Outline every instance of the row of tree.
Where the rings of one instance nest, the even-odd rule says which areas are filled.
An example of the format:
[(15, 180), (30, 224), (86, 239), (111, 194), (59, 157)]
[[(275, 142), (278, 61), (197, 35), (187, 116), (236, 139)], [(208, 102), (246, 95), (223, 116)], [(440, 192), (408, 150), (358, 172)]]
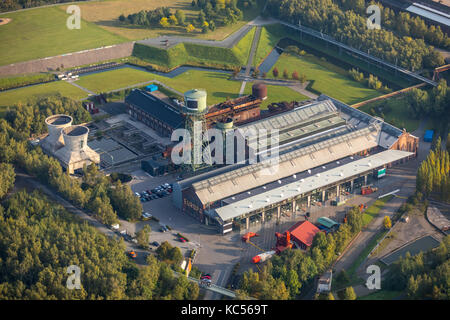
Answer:
[(294, 249), (286, 250), (279, 255), (275, 255), (265, 264), (260, 272), (256, 273), (251, 270), (244, 273), (239, 286), (240, 294), (245, 294), (258, 299), (293, 299), (301, 293), (301, 289), (307, 284), (330, 267), (332, 263), (348, 244), (355, 234), (359, 232), (363, 226), (362, 217), (358, 208), (355, 207), (347, 212), (347, 223), (341, 225), (338, 231), (333, 234), (330, 233), (326, 235), (322, 232), (317, 233), (314, 238), (311, 248), (306, 251)]
[(429, 196), (433, 193), (437, 194), (437, 198), (443, 201), (450, 202), (450, 178), (449, 174), (450, 170), (450, 156), (448, 150), (441, 148), (441, 139), (439, 137), (436, 143), (435, 149), (430, 151), (426, 159), (421, 164), (417, 172), (416, 185), (416, 189), (424, 195)]
[(368, 78), (364, 78), (364, 73), (360, 72), (356, 69), (352, 68), (349, 72), (350, 77), (356, 81), (361, 83), (365, 83), (368, 87), (377, 90), (383, 90), (383, 92), (388, 93), (392, 91), (385, 85), (384, 87), (382, 82), (375, 76), (371, 74), (370, 73)]
[[(92, 227), (65, 211), (62, 206), (48, 201), (45, 196), (36, 191), (30, 194), (21, 191), (5, 201), (0, 211), (0, 299), (171, 299), (197, 299), (199, 291), (198, 285), (190, 282), (184, 277), (175, 277), (170, 265), (157, 259), (154, 255), (149, 255), (147, 261), (148, 265), (140, 268), (126, 258), (123, 239), (115, 240), (107, 237)], [(80, 270), (80, 281), (81, 289), (70, 289), (66, 286), (69, 275), (66, 269), (72, 265), (78, 266)]]
[(367, 29), (367, 17), (356, 12), (351, 8), (345, 11), (336, 3), (331, 0), (268, 0), (267, 10), (270, 14), (282, 20), (287, 21), (296, 25), (300, 22), (303, 25), (313, 28), (333, 37), (342, 42), (380, 58), (399, 65), (410, 70), (417, 70), (439, 66), (444, 63), (444, 59), (434, 48), (427, 45), (424, 40), (397, 36), (393, 32), (383, 28), (379, 29)]
[(79, 1), (86, 1), (84, 0), (2, 0), (0, 3), (0, 11), (3, 12), (17, 10), (34, 7), (59, 3), (61, 3)]
[(446, 300), (450, 299), (450, 236), (446, 236), (437, 248), (412, 256), (408, 253), (390, 268), (389, 272), (386, 279), (382, 284), (386, 289), (406, 292), (409, 299), (439, 299)]
[[(194, 7), (201, 8), (196, 22), (200, 27), (204, 28), (204, 22), (209, 21), (210, 25), (212, 21), (216, 25), (228, 25), (233, 24), (243, 19), (243, 12), (238, 7), (238, 0), (192, 0), (192, 6)], [(256, 1), (249, 0), (251, 1), (244, 1), (247, 2), (246, 8), (249, 8), (256, 5)]]

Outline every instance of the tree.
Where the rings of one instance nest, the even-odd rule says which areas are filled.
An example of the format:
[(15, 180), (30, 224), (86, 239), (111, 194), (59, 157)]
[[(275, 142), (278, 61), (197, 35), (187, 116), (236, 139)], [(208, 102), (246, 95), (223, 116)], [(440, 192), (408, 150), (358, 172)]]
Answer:
[(344, 300), (356, 300), (357, 297), (353, 288), (354, 287), (350, 287), (352, 286), (348, 287), (344, 290), (343, 295)]
[(279, 72), (277, 68), (275, 67), (272, 71), (274, 77), (277, 78), (279, 74)]
[(14, 185), (15, 179), (15, 175), (14, 168), (11, 164), (5, 163), (0, 163), (0, 199), (4, 197), (7, 193)]
[(170, 25), (177, 25), (179, 22), (177, 18), (174, 14), (173, 14), (169, 16), (168, 21)]
[(286, 79), (290, 78), (289, 77), (289, 75), (287, 69), (284, 69), (283, 73), (283, 77)]
[(186, 29), (187, 33), (188, 31), (189, 33), (194, 31), (195, 29), (195, 28), (192, 24), (188, 24), (185, 29)]
[(136, 239), (138, 243), (138, 245), (142, 247), (143, 248), (148, 249), (149, 247), (149, 239), (151, 231), (151, 229), (149, 225), (145, 225), (141, 230), (136, 233)]
[(121, 14), (119, 17), (119, 21), (124, 22), (126, 19), (127, 18), (123, 15), (125, 14)]
[(216, 26), (214, 21), (212, 20), (210, 20), (209, 25), (209, 27), (211, 31), (215, 31), (216, 30)]
[(181, 10), (176, 10), (175, 15), (175, 16), (177, 20), (179, 25), (184, 26), (185, 24), (185, 15), (183, 11)]
[(389, 216), (385, 216), (383, 222), (384, 227), (387, 231), (388, 230), (392, 227), (392, 223), (390, 218)]
[(164, 28), (166, 28), (170, 26), (170, 22), (169, 22), (167, 17), (162, 17), (159, 22), (160, 25)]
[(299, 75), (297, 71), (294, 71), (292, 74), (292, 78), (295, 80), (299, 80)]
[(301, 74), (299, 78), (301, 84), (304, 84), (305, 83), (307, 79), (305, 74)]

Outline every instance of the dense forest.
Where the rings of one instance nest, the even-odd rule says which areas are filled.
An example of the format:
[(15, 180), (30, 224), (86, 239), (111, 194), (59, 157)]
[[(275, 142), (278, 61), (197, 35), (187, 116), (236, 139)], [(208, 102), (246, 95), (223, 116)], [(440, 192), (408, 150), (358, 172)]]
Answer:
[(262, 268), (261, 272), (254, 272), (250, 270), (244, 273), (240, 281), (239, 288), (239, 294), (248, 295), (258, 299), (280, 300), (289, 299), (295, 299), (301, 292), (304, 287), (312, 282), (315, 277), (321, 274), (330, 267), (332, 263), (348, 244), (351, 240), (362, 228), (363, 223), (359, 209), (355, 207), (350, 210), (347, 214), (347, 223), (342, 225), (336, 233), (332, 234), (330, 233), (326, 235), (321, 232), (317, 233), (310, 249), (306, 251), (293, 249), (284, 251), (279, 255), (273, 256)]
[[(36, 191), (30, 194), (23, 191), (12, 196), (0, 206), (0, 299), (181, 299), (197, 299), (199, 292), (197, 284), (189, 282), (185, 277), (175, 277), (170, 264), (160, 261), (153, 255), (148, 255), (148, 266), (138, 267), (126, 258), (123, 240), (109, 239), (94, 228), (65, 211), (60, 205), (50, 202), (41, 194)], [(77, 265), (81, 270), (81, 289), (67, 289), (66, 284), (69, 275), (66, 270), (69, 265)]]
[(120, 180), (114, 181), (100, 173), (95, 165), (84, 168), (84, 175), (81, 182), (72, 178), (64, 172), (60, 164), (55, 158), (45, 155), (39, 147), (35, 147), (28, 143), (28, 137), (46, 132), (45, 119), (48, 115), (62, 113), (72, 116), (75, 124), (91, 120), (90, 114), (80, 106), (79, 102), (64, 97), (54, 96), (36, 99), (33, 103), (16, 106), (7, 112), (6, 119), (0, 119), (0, 162), (11, 163), (23, 169), (28, 173), (34, 176), (43, 183), (48, 185), (74, 204), (89, 211), (101, 222), (110, 225), (117, 221), (117, 215), (128, 220), (136, 220), (141, 216), (142, 208), (140, 201), (136, 198), (128, 185), (123, 185)]
[(391, 267), (386, 279), (382, 284), (387, 290), (406, 291), (408, 298), (413, 299), (436, 299), (450, 300), (450, 236), (446, 236), (438, 248), (412, 256), (408, 253), (401, 259)]
[(28, 8), (41, 6), (62, 3), (80, 1), (86, 1), (84, 0), (2, 0), (0, 3), (0, 12), (10, 11)]
[(396, 12), (392, 9), (388, 7), (384, 7), (381, 3), (371, 0), (336, 0), (336, 3), (344, 10), (352, 10), (363, 16), (368, 16), (366, 10), (369, 5), (375, 4), (380, 8), (381, 14), (381, 27), (392, 31), (399, 36), (406, 36), (423, 39), (428, 43), (434, 46), (449, 49), (450, 47), (450, 40), (442, 30), (440, 26), (436, 26), (432, 24), (427, 24), (421, 17), (413, 15), (407, 12), (403, 11)]
[(296, 25), (301, 21), (301, 24), (315, 29), (335, 38), (340, 41), (370, 54), (411, 70), (418, 70), (435, 67), (443, 64), (445, 59), (432, 47), (426, 44), (423, 39), (416, 39), (406, 36), (401, 37), (386, 29), (367, 29), (367, 16), (358, 12), (353, 6), (349, 6), (348, 10), (341, 8), (337, 3), (330, 0), (268, 0), (267, 10), (273, 16)]

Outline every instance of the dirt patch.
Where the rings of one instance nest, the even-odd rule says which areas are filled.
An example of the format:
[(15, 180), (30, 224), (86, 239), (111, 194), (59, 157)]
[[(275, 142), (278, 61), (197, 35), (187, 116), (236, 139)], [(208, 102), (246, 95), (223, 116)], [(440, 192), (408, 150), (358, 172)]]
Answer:
[(0, 18), (0, 25), (4, 25), (10, 22), (12, 19), (8, 18)]

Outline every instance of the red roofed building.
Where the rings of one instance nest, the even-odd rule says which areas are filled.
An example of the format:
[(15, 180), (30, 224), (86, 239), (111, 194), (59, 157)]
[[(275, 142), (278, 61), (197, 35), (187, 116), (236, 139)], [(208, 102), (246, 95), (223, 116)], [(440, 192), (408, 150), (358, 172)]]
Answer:
[(315, 225), (305, 220), (306, 221), (301, 221), (297, 223), (287, 230), (291, 233), (291, 239), (298, 247), (302, 249), (306, 249), (312, 245), (313, 239), (316, 234), (320, 231)]

